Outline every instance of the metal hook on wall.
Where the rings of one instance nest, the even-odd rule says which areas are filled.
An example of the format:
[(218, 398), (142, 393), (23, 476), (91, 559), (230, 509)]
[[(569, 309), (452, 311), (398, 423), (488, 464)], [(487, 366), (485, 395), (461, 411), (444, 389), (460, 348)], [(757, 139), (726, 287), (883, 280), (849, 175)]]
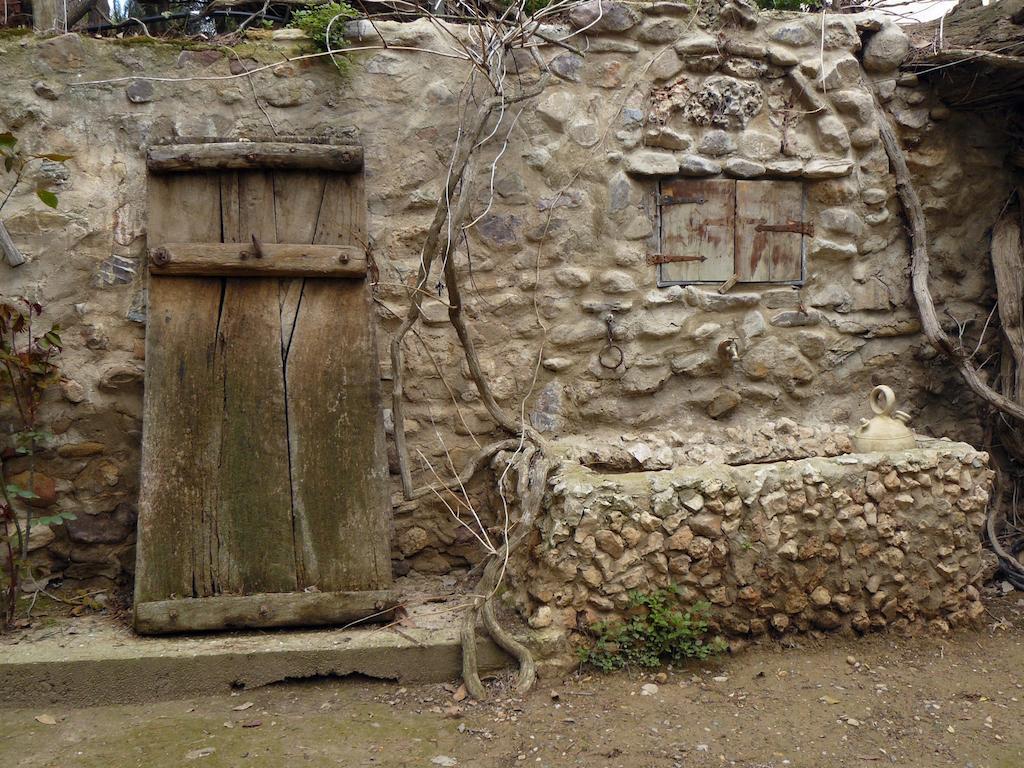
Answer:
[(610, 311), (601, 316), (606, 326), (606, 344), (598, 354), (598, 361), (601, 366), (609, 370), (616, 370), (624, 365), (624, 353), (622, 349), (614, 343), (614, 315)]

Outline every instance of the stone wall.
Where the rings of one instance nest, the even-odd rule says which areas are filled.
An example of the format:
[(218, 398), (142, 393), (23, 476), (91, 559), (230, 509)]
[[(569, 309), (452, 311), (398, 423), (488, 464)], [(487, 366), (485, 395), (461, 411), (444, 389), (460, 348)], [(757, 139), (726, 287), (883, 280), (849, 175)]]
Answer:
[(617, 474), (598, 473), (573, 460), (564, 461), (552, 481), (544, 518), (529, 559), (516, 573), (516, 602), (534, 627), (578, 628), (597, 621), (621, 619), (628, 611), (630, 591), (648, 592), (674, 584), (681, 588), (683, 602), (710, 601), (718, 630), (741, 637), (793, 631), (851, 629), (861, 632), (888, 627), (903, 630), (927, 625), (943, 631), (977, 617), (983, 612), (978, 587), (989, 565), (979, 540), (992, 480), (987, 456), (965, 444), (934, 440), (917, 449), (890, 454), (858, 454), (742, 466), (714, 465)]
[[(523, 399), (531, 422), (550, 436), (598, 442), (629, 432), (662, 434), (676, 463), (715, 458), (671, 435), (701, 435), (706, 445), (743, 444), (742, 434), (769, 420), (825, 433), (862, 415), (865, 394), (875, 383), (895, 382), (920, 431), (978, 442), (980, 433), (969, 394), (921, 337), (907, 281), (908, 246), (871, 107), (870, 80), (897, 122), (930, 219), (935, 296), (960, 321), (988, 315), (987, 231), (1014, 180), (1001, 162), (1008, 145), (997, 130), (975, 116), (955, 114), (936, 102), (925, 84), (895, 68), (906, 49), (901, 32), (868, 15), (828, 17), (822, 39), (820, 18), (789, 14), (690, 14), (678, 3), (657, 3), (638, 9), (604, 3), (605, 15), (587, 30), (583, 57), (554, 46), (540, 49), (556, 77), (540, 98), (508, 112), (498, 134), (511, 131), (490, 188), (479, 189), (475, 225), (462, 252), (466, 305), (484, 367), (498, 402), (516, 413)], [(65, 384), (46, 410), (58, 441), (40, 461), (42, 503), (79, 515), (69, 526), (38, 534), (40, 573), (103, 586), (130, 573), (138, 475), (145, 322), (146, 144), (176, 137), (299, 135), (360, 141), (365, 147), (370, 243), (381, 276), (375, 288), (382, 350), (408, 305), (405, 288), (443, 183), (469, 75), (465, 62), (408, 49), (356, 53), (347, 78), (319, 58), (285, 62), (248, 76), (243, 71), (304, 50), (302, 42), (268, 34), (233, 51), (131, 40), (0, 38), (6, 81), (0, 108), (0, 129), (16, 131), (29, 148), (72, 154), (66, 168), (44, 162), (39, 170), (61, 197), (58, 211), (41, 207), (29, 182), (2, 213), (29, 263), (14, 270), (0, 264), (0, 292), (37, 298), (65, 329)], [(724, 295), (700, 286), (660, 288), (646, 257), (656, 248), (654, 199), (660, 174), (805, 179), (809, 219), (815, 223), (804, 286), (741, 285)], [(411, 453), (447, 467), (443, 442), (457, 467), (496, 432), (471, 382), (445, 312), (443, 284), (440, 299), (428, 301), (418, 338), (408, 337), (406, 399)], [(477, 555), (443, 507), (396, 513), (395, 567), (439, 571), (469, 563)], [(421, 22), (374, 25), (394, 45), (442, 50), (451, 43), (437, 27)], [(600, 315), (610, 311), (624, 366), (610, 372), (596, 362), (607, 332)], [(510, 60), (518, 84), (540, 77), (533, 63), (517, 55)], [(578, 9), (556, 35), (595, 22), (594, 5)], [(374, 31), (356, 24), (354, 39), (372, 46)], [(387, 398), (392, 376), (386, 361), (381, 372)], [(416, 483), (432, 479), (417, 461)], [(737, 356), (718, 354), (731, 341)]]

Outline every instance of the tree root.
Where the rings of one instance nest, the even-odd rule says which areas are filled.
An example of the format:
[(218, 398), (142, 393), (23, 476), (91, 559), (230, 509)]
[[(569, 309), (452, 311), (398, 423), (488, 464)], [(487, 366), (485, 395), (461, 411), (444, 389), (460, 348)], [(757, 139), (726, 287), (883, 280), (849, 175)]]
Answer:
[(514, 535), (509, 535), (505, 544), (498, 553), (489, 555), (483, 575), (477, 585), (472, 605), (464, 614), (460, 632), (463, 656), (463, 679), (468, 693), (477, 700), (486, 700), (487, 692), (480, 679), (476, 651), (476, 625), (478, 616), (496, 644), (516, 659), (519, 669), (516, 687), (518, 693), (526, 694), (536, 682), (536, 665), (530, 651), (499, 624), (494, 611), (493, 600), (509, 560), (529, 535), (540, 509), (551, 463), (539, 448), (527, 444), (518, 460), (517, 498), (520, 514)]

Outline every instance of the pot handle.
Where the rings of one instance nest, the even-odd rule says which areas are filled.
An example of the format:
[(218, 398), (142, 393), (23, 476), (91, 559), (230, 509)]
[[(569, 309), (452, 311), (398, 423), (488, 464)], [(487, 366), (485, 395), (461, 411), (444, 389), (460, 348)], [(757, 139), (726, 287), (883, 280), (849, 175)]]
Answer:
[(873, 412), (879, 415), (890, 415), (895, 408), (896, 400), (894, 391), (889, 387), (885, 385), (878, 385), (872, 391), (870, 397), (870, 405)]

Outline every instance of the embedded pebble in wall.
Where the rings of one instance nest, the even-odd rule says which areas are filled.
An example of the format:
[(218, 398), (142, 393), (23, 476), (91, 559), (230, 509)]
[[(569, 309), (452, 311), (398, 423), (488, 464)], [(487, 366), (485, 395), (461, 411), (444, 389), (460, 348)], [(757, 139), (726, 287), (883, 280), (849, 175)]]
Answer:
[(872, 124), (855, 129), (850, 135), (850, 145), (856, 149), (863, 150), (868, 149), (880, 143), (880, 134), (877, 126)]
[(722, 130), (712, 130), (703, 136), (698, 145), (697, 150), (702, 154), (713, 157), (719, 157), (730, 154), (735, 152), (737, 148), (734, 140), (729, 134)]
[(760, 131), (748, 130), (741, 132), (738, 139), (739, 149), (742, 154), (757, 161), (769, 160), (779, 156), (782, 142), (781, 135), (773, 135)]
[(721, 172), (721, 167), (718, 163), (698, 155), (690, 154), (685, 154), (678, 157), (677, 161), (677, 171), (680, 175), (690, 177), (703, 177), (716, 175)]
[(797, 65), (799, 61), (798, 56), (791, 51), (780, 46), (768, 46), (766, 52), (766, 56), (769, 63), (780, 67), (789, 68)]
[(554, 274), (555, 280), (560, 286), (568, 288), (582, 288), (587, 286), (591, 281), (591, 276), (588, 270), (579, 267), (565, 266), (557, 269)]
[(568, 136), (575, 142), (581, 146), (586, 147), (590, 147), (596, 144), (600, 137), (599, 127), (593, 119), (580, 117), (582, 118), (575, 118), (566, 131)]
[(804, 165), (802, 161), (797, 159), (784, 159), (780, 160), (769, 161), (765, 163), (767, 175), (773, 178), (799, 178), (803, 173), (804, 169)]
[(888, 72), (897, 68), (905, 59), (909, 51), (909, 39), (900, 27), (893, 23), (888, 23), (870, 37), (865, 45), (862, 58), (864, 69), (870, 72)]
[(819, 213), (819, 221), (822, 228), (828, 231), (847, 235), (854, 237), (858, 237), (863, 233), (864, 227), (863, 221), (859, 215), (848, 208), (843, 207), (827, 208)]
[(681, 29), (678, 22), (670, 18), (665, 18), (650, 21), (644, 24), (636, 33), (637, 38), (642, 41), (647, 43), (662, 44), (678, 39), (680, 35)]
[(628, 293), (636, 289), (635, 279), (627, 273), (616, 270), (610, 270), (602, 273), (600, 280), (602, 292), (612, 294), (619, 294)]
[(555, 57), (549, 64), (550, 70), (557, 76), (567, 81), (576, 82), (580, 82), (580, 71), (584, 63), (583, 57), (571, 53), (567, 53)]
[(821, 313), (815, 310), (808, 311), (788, 311), (779, 313), (773, 316), (770, 322), (772, 326), (779, 327), (793, 327), (814, 326), (819, 324), (822, 319)]
[(679, 56), (674, 50), (668, 49), (660, 52), (652, 64), (649, 71), (652, 78), (656, 81), (664, 81), (669, 80), (677, 76), (684, 68), (684, 63)]
[(887, 201), (889, 197), (889, 194), (886, 190), (878, 188), (866, 188), (861, 193), (861, 198), (866, 205), (878, 205)]
[(685, 134), (664, 126), (659, 127), (653, 127), (647, 130), (644, 135), (644, 143), (649, 146), (673, 150), (684, 150), (688, 149), (692, 146), (693, 140), (689, 134)]
[(672, 176), (680, 171), (680, 160), (670, 153), (653, 150), (638, 150), (627, 155), (625, 167), (627, 173), (638, 176)]
[(688, 4), (679, 2), (653, 2), (640, 7), (643, 13), (650, 16), (659, 15), (681, 17), (690, 15), (691, 9)]
[(769, 38), (774, 41), (796, 47), (801, 47), (810, 44), (816, 40), (816, 36), (810, 31), (807, 25), (801, 22), (796, 22), (778, 27), (769, 32)]
[(743, 158), (730, 158), (723, 163), (723, 170), (726, 175), (733, 178), (744, 179), (750, 179), (757, 178), (765, 174), (765, 166), (750, 160)]
[(914, 130), (919, 130), (925, 127), (929, 121), (929, 111), (925, 108), (918, 108), (916, 109), (897, 109), (893, 111), (893, 117), (900, 126)]
[(536, 107), (537, 113), (545, 123), (555, 130), (560, 130), (574, 111), (575, 101), (572, 95), (566, 92), (555, 92), (544, 97)]
[(639, 17), (631, 8), (622, 4), (600, 0), (591, 0), (574, 6), (569, 13), (569, 21), (572, 27), (578, 30), (583, 29), (590, 33), (607, 32), (624, 32), (635, 26), (639, 21)]
[(128, 85), (125, 91), (128, 101), (135, 104), (141, 104), (153, 101), (154, 97), (154, 88), (151, 82), (143, 80), (135, 80)]
[(817, 123), (818, 137), (822, 147), (827, 153), (842, 154), (850, 147), (850, 137), (841, 120), (833, 115), (827, 115), (820, 118)]
[(719, 19), (721, 23), (747, 29), (755, 29), (758, 24), (759, 12), (757, 6), (749, 0), (727, 0), (719, 12)]
[(851, 243), (838, 243), (817, 237), (811, 240), (808, 250), (810, 256), (815, 257), (841, 259), (850, 259), (858, 256), (858, 249), (856, 245)]
[(853, 165), (852, 161), (846, 160), (816, 159), (808, 162), (804, 167), (801, 175), (805, 178), (815, 180), (822, 179), (837, 178), (849, 175), (852, 171)]
[(687, 56), (719, 53), (719, 44), (716, 38), (708, 34), (701, 32), (696, 32), (688, 35), (676, 43), (674, 47), (678, 54)]

